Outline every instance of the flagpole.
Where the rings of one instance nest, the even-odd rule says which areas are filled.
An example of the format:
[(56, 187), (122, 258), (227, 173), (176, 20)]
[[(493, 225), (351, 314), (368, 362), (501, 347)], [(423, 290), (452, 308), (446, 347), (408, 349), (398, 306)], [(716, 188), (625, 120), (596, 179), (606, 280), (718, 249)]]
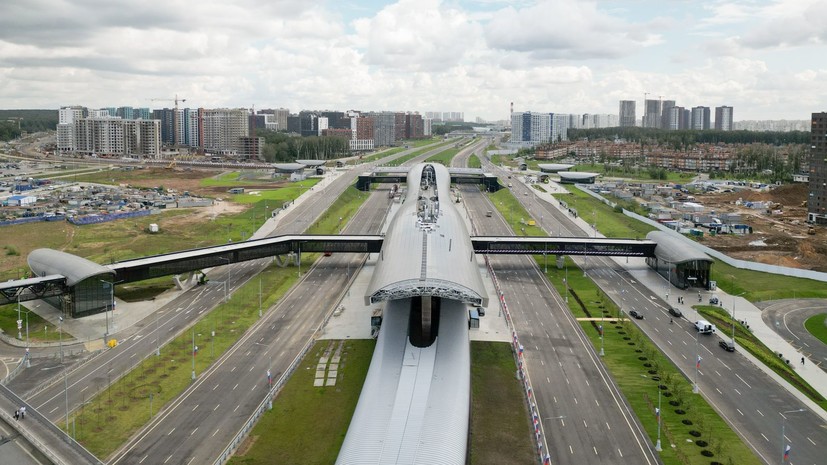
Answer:
[(807, 410), (803, 408), (800, 409), (781, 412), (782, 419), (781, 432), (781, 465), (783, 465), (789, 456), (789, 452), (791, 448), (789, 444), (786, 444), (785, 437), (785, 422), (786, 418), (784, 415), (786, 414), (803, 412)]
[(661, 443), (661, 391), (658, 386), (658, 396), (657, 419), (657, 441), (655, 446), (655, 450), (659, 452), (663, 451), (662, 450)]
[(700, 363), (701, 359), (699, 349), (699, 341), (698, 336), (699, 338), (700, 330), (696, 334), (696, 370), (693, 385), (693, 393), (697, 394), (699, 392), (698, 379)]

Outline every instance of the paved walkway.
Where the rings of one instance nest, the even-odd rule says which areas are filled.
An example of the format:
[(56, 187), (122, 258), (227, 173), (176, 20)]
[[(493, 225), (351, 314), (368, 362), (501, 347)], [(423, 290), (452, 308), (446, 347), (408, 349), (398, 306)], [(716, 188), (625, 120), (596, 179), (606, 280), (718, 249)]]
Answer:
[[(730, 295), (722, 290), (718, 289), (714, 291), (701, 291), (702, 302), (706, 304), (713, 293), (723, 302), (723, 308), (732, 313), (734, 308), (736, 320), (746, 322), (754, 335), (776, 354), (783, 354), (785, 359), (789, 359), (791, 367), (808, 383), (823, 395), (827, 395), (827, 373), (810, 360), (802, 366), (799, 362), (803, 355), (763, 321), (760, 309), (742, 297)], [(615, 262), (651, 290), (654, 294), (664, 298), (667, 280), (648, 267), (643, 258), (632, 258), (614, 257)], [(684, 314), (691, 322), (701, 318), (691, 306), (698, 303), (698, 289), (681, 290), (669, 285), (668, 303), (681, 309)], [(796, 396), (811, 409), (827, 421), (827, 413), (761, 362), (744, 350), (738, 351), (750, 360), (770, 377), (774, 379)], [(550, 193), (534, 189), (538, 197), (556, 207), (562, 212), (568, 213)], [(553, 182), (540, 185), (548, 191), (558, 193), (568, 193), (565, 189)], [(571, 218), (583, 231), (593, 231), (592, 226), (581, 217), (575, 218)], [(511, 177), (525, 183), (524, 176), (516, 173)], [(685, 304), (677, 304), (677, 296), (682, 296)], [(598, 232), (597, 237), (603, 237)]]

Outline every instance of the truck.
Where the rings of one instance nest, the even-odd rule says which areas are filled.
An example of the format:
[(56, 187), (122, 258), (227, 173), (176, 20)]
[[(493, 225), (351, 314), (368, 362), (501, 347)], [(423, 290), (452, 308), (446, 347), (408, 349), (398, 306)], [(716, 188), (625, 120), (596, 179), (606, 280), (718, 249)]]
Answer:
[(699, 333), (704, 334), (711, 334), (715, 333), (716, 329), (714, 325), (709, 322), (705, 320), (699, 320), (695, 322), (695, 328)]

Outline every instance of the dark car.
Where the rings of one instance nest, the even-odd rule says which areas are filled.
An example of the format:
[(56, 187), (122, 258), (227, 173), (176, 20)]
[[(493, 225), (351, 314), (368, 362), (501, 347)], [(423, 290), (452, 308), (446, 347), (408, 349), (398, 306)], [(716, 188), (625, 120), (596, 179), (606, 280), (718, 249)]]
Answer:
[(714, 305), (718, 305), (720, 302), (717, 296), (711, 296), (709, 300), (709, 304)]
[(628, 311), (630, 316), (636, 319), (643, 319), (643, 314), (635, 310)]
[(679, 309), (670, 306), (668, 311), (670, 315), (671, 315), (678, 318), (682, 317), (682, 313)]
[(735, 347), (732, 341), (724, 340), (720, 340), (719, 343), (720, 347), (729, 352), (733, 352), (735, 351)]

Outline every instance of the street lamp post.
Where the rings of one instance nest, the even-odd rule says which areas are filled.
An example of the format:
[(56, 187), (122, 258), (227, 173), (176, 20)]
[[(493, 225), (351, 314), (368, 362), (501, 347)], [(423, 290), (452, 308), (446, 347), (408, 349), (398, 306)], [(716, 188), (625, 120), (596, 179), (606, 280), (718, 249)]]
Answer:
[(18, 339), (22, 339), (22, 322), (21, 318), (20, 301), (20, 296), (18, 292), (17, 299), (17, 310), (18, 316), (17, 320), (18, 332)]
[(732, 344), (734, 348), (735, 346), (735, 333), (736, 329), (735, 310), (736, 302), (735, 298), (741, 296), (746, 293), (744, 292), (741, 293), (735, 296), (733, 296), (732, 311), (732, 316), (731, 314), (732, 322)]
[(192, 380), (194, 381), (196, 377), (195, 368), (195, 359), (196, 353), (195, 338), (194, 327), (193, 325), (192, 332)]
[(781, 433), (781, 457), (780, 464), (783, 465), (785, 461), (785, 457), (788, 452), (787, 447), (785, 444), (785, 423), (786, 419), (785, 414), (805, 412), (808, 409), (803, 408), (799, 409), (786, 411), (780, 413), (782, 418)]
[[(64, 382), (64, 392), (66, 412), (66, 427), (67, 435), (69, 432), (69, 413), (68, 390), (67, 370), (65, 366), (62, 367)], [(59, 319), (60, 347), (61, 363), (63, 366), (64, 362), (62, 347), (62, 328), (63, 318), (61, 315)]]

